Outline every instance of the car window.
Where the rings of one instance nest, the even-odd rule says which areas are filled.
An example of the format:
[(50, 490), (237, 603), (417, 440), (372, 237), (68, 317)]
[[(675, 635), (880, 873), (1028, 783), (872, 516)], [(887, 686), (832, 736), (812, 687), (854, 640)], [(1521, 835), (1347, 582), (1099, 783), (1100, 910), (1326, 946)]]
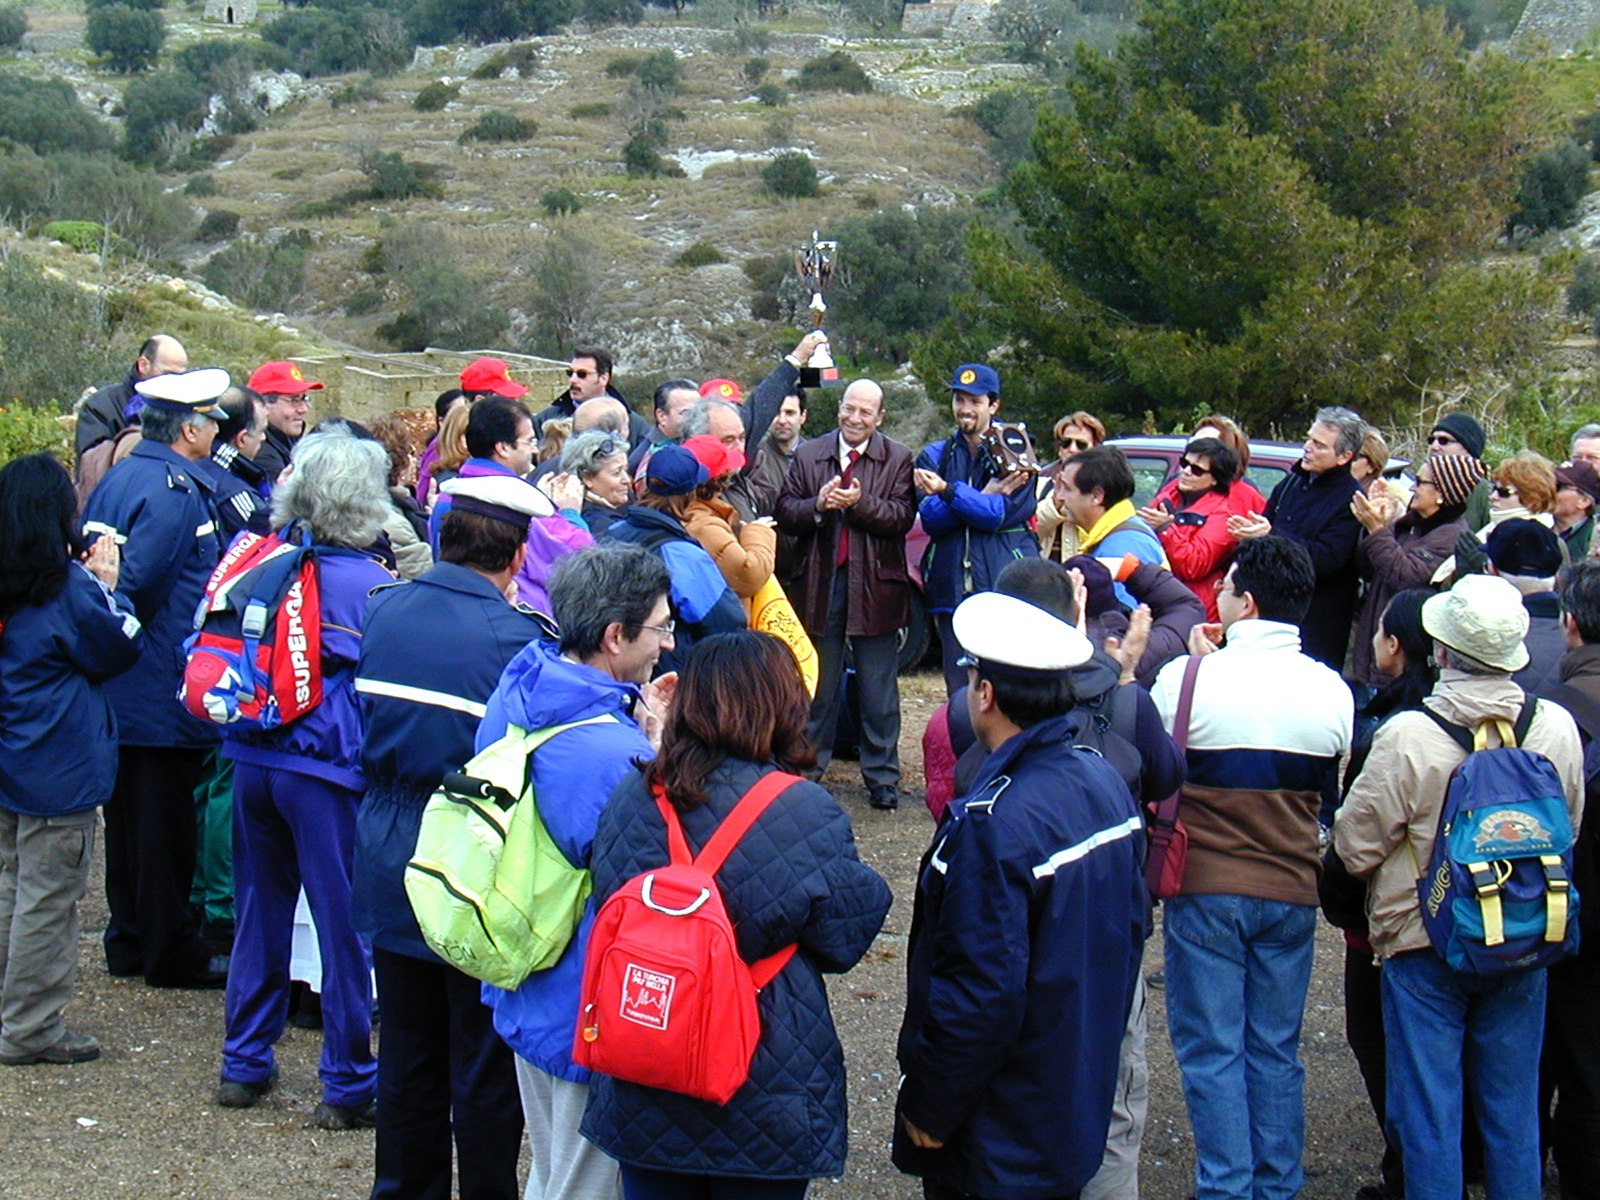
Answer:
[(1164, 456), (1134, 452), (1125, 455), (1134, 476), (1135, 486), (1134, 502), (1136, 507), (1143, 507), (1149, 504), (1171, 473), (1172, 460)]
[(1288, 468), (1275, 464), (1252, 461), (1246, 472), (1246, 476), (1264, 498), (1270, 497), (1271, 493), (1284, 479), (1288, 474)]

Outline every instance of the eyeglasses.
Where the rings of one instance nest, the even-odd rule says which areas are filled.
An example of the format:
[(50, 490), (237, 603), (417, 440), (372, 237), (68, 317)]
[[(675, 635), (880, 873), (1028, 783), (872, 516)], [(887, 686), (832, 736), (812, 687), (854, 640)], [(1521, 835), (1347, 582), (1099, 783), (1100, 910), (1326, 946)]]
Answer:
[(1458, 444), (1458, 440), (1448, 434), (1438, 433), (1433, 433), (1429, 439), (1429, 444), (1436, 446), (1448, 446)]
[(1192, 459), (1185, 457), (1180, 460), (1179, 466), (1182, 471), (1198, 475), (1207, 475), (1212, 473), (1210, 466), (1202, 466)]
[(592, 372), (586, 369), (574, 368), (568, 371), (569, 377), (576, 378), (581, 380), (589, 378)]
[(675, 619), (669, 619), (662, 625), (658, 626), (654, 625), (642, 624), (637, 628), (641, 630), (649, 630), (658, 634), (663, 638), (671, 638), (675, 636)]
[(1086, 451), (1092, 448), (1093, 444), (1088, 438), (1064, 437), (1056, 442), (1058, 449), (1067, 449), (1077, 451)]
[(1493, 496), (1500, 498), (1512, 498), (1518, 496), (1518, 491), (1515, 487), (1504, 484), (1497, 484), (1492, 487)]
[(516, 439), (512, 444), (516, 447), (536, 447), (538, 444), (538, 439), (536, 435), (531, 434), (525, 437)]

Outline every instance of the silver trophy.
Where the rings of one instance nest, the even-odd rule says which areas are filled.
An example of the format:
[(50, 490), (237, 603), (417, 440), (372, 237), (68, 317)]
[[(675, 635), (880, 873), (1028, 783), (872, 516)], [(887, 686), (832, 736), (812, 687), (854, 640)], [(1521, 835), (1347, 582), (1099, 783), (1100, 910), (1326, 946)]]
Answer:
[[(837, 241), (820, 240), (818, 232), (814, 230), (810, 242), (801, 246), (795, 253), (796, 275), (812, 293), (808, 308), (812, 317), (814, 330), (821, 330), (827, 308), (822, 294), (833, 278), (838, 247)], [(808, 366), (802, 369), (800, 382), (803, 387), (836, 386), (842, 381), (839, 370), (831, 357), (828, 344), (825, 339), (812, 354)]]

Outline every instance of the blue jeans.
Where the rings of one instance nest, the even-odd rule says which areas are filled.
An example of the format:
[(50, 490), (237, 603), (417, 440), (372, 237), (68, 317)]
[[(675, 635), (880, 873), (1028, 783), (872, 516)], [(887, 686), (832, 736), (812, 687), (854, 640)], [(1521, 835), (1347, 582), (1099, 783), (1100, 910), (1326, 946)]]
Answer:
[(1538, 1051), (1543, 1035), (1546, 971), (1483, 978), (1456, 973), (1429, 949), (1386, 959), (1382, 969), (1383, 1014), (1387, 1052), (1386, 1109), (1391, 1138), (1399, 1144), (1406, 1170), (1407, 1200), (1458, 1200), (1462, 1193), (1460, 1134), (1463, 1080), (1469, 1088), (1482, 1132), (1487, 1200), (1540, 1200), (1541, 1158), (1538, 1113)]
[(1316, 907), (1240, 896), (1183, 895), (1165, 902), (1164, 924), (1168, 1022), (1196, 1144), (1197, 1200), (1290, 1200), (1303, 1183), (1303, 1068), (1296, 1056), (1304, 1004), (1310, 980)]

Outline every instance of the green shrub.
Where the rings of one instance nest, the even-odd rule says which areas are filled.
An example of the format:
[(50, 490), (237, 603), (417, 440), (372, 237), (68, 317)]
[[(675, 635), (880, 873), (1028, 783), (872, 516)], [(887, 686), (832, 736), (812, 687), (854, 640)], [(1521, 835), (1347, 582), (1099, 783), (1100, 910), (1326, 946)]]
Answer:
[(616, 56), (607, 63), (604, 69), (604, 73), (607, 77), (620, 79), (634, 75), (643, 61), (645, 56), (639, 54), (629, 53)]
[(386, 200), (417, 198), (437, 199), (444, 195), (443, 184), (437, 180), (441, 169), (437, 165), (404, 160), (397, 151), (371, 157), (362, 163), (362, 170), (367, 174), (370, 186), (363, 199)]
[(513, 46), (492, 56), (471, 73), (471, 78), (478, 80), (492, 80), (501, 78), (507, 69), (512, 70), (521, 78), (531, 78), (539, 66), (539, 54), (536, 46), (524, 43)]
[(476, 123), (461, 134), (458, 140), (462, 145), (473, 141), (496, 142), (524, 141), (534, 136), (538, 128), (537, 123), (530, 119), (521, 118), (501, 110), (492, 110), (480, 116)]
[(87, 387), (100, 385), (126, 370), (126, 361), (118, 362), (111, 350), (105, 302), (70, 282), (44, 274), (19, 254), (0, 259), (0, 344), (6, 347), (0, 363), (0, 461), (37, 450), (66, 449), (67, 433), (56, 417), (64, 401), (77, 397)]
[[(40, 231), (41, 236), (61, 242), (82, 253), (99, 253), (107, 246), (108, 236), (105, 226), (98, 222), (82, 220), (49, 221)], [(112, 234), (108, 240), (114, 248), (118, 239)]]
[(1588, 189), (1591, 155), (1570, 138), (1565, 138), (1555, 146), (1537, 153), (1526, 167), (1517, 197), (1518, 209), (1512, 221), (1536, 233), (1571, 225), (1576, 219), (1581, 200)]
[(676, 256), (673, 261), (675, 266), (691, 269), (727, 262), (726, 256), (715, 246), (703, 241), (697, 241)]
[(615, 25), (636, 26), (643, 20), (643, 4), (638, 0), (581, 0), (579, 15), (592, 27)]
[(19, 5), (7, 5), (0, 8), (0, 48), (15, 49), (20, 47), (28, 30), (28, 24), (25, 12)]
[(1595, 316), (1600, 314), (1600, 261), (1591, 255), (1586, 255), (1578, 262), (1572, 283), (1567, 290), (1566, 297), (1568, 309), (1574, 314)]
[(790, 151), (778, 154), (762, 171), (762, 179), (767, 189), (777, 196), (791, 198), (815, 197), (820, 191), (818, 176), (810, 156), (802, 152)]
[(741, 23), (729, 32), (717, 35), (711, 42), (711, 48), (717, 53), (728, 57), (755, 52), (764, 52), (771, 46), (771, 32), (764, 28), (751, 26)]
[(780, 310), (778, 292), (792, 265), (792, 257), (783, 253), (746, 258), (741, 264), (741, 269), (752, 288), (751, 315), (755, 320), (779, 320)]
[(681, 91), (685, 70), (682, 61), (674, 51), (668, 47), (651, 53), (640, 60), (633, 74), (644, 87), (665, 93), (675, 94)]
[(209, 101), (209, 94), (191, 75), (168, 69), (129, 82), (124, 95), (125, 118), (124, 135), (128, 156), (153, 163), (165, 162), (180, 141), (191, 138), (204, 118)]
[(184, 47), (174, 55), (173, 66), (187, 72), (213, 91), (226, 91), (237, 86), (240, 81), (254, 70), (286, 70), (291, 64), (291, 56), (283, 47), (256, 40), (231, 40), (227, 41), (202, 41)]
[(440, 111), (448, 104), (459, 97), (462, 89), (460, 83), (453, 84), (435, 80), (423, 87), (413, 100), (413, 106), (417, 111), (428, 112)]
[(183, 190), (186, 195), (193, 197), (202, 198), (214, 196), (218, 192), (214, 176), (208, 173), (202, 173), (190, 177), (186, 182)]
[(72, 442), (69, 423), (58, 413), (51, 409), (36, 409), (17, 404), (14, 397), (12, 403), (0, 402), (0, 466), (32, 453), (43, 451), (51, 454), (66, 466), (72, 462)]
[(568, 111), (568, 117), (580, 120), (586, 119), (603, 118), (611, 116), (615, 108), (610, 102), (594, 102), (573, 106)]
[(308, 253), (306, 246), (294, 239), (287, 238), (275, 244), (246, 236), (240, 238), (216, 253), (204, 264), (201, 274), (204, 285), (242, 305), (259, 311), (282, 311), (293, 305), (303, 293)]
[(623, 148), (623, 162), (628, 175), (632, 177), (684, 177), (685, 173), (677, 163), (663, 157), (659, 152), (652, 137), (646, 133), (639, 133), (628, 139)]
[(771, 68), (771, 61), (765, 57), (758, 56), (748, 59), (743, 65), (743, 75), (747, 82), (753, 86), (760, 84)]
[(322, 8), (309, 8), (284, 12), (261, 29), (264, 40), (286, 51), (296, 72), (313, 77), (368, 69), (377, 73), (393, 73), (409, 63), (413, 46), (417, 44), (414, 31), (408, 31), (393, 13), (375, 8), (353, 6), (336, 11)]
[(372, 77), (368, 76), (345, 86), (330, 97), (330, 106), (335, 109), (355, 104), (378, 102), (384, 100), (384, 94)]
[(236, 212), (224, 209), (216, 209), (208, 212), (201, 222), (198, 231), (198, 236), (202, 242), (215, 242), (230, 239), (237, 234), (240, 223), (240, 215)]
[(8, 154), (0, 153), (0, 211), (31, 220), (85, 220), (102, 222), (146, 252), (163, 251), (188, 238), (194, 223), (190, 206), (180, 195), (168, 194), (159, 177), (126, 161), (105, 155), (64, 154), (41, 157), (26, 149), (17, 149)]
[(804, 91), (819, 91), (828, 90), (859, 94), (869, 93), (873, 90), (871, 81), (856, 61), (843, 51), (833, 51), (827, 55), (810, 60), (803, 65), (795, 86)]
[(159, 14), (140, 10), (119, 3), (89, 11), (84, 42), (93, 53), (102, 57), (108, 66), (124, 72), (144, 71), (154, 64), (166, 40), (165, 24)]
[(768, 81), (759, 85), (755, 92), (756, 99), (763, 105), (770, 107), (777, 107), (786, 103), (790, 95), (783, 85), (774, 81)]
[(362, 317), (376, 311), (383, 306), (385, 299), (382, 289), (373, 287), (359, 290), (351, 294), (347, 299), (344, 307), (345, 315), (352, 318)]
[(581, 211), (583, 205), (582, 198), (570, 189), (564, 186), (545, 191), (540, 200), (541, 207), (548, 216), (570, 215)]
[(993, 139), (991, 150), (1002, 165), (1009, 167), (1027, 154), (1037, 120), (1038, 98), (1026, 90), (1014, 87), (997, 89), (987, 93), (977, 101), (960, 110)]
[(38, 80), (8, 73), (0, 76), (0, 139), (28, 147), (41, 154), (69, 151), (95, 153), (109, 149), (115, 141), (111, 130), (79, 100), (70, 86), (59, 80)]

